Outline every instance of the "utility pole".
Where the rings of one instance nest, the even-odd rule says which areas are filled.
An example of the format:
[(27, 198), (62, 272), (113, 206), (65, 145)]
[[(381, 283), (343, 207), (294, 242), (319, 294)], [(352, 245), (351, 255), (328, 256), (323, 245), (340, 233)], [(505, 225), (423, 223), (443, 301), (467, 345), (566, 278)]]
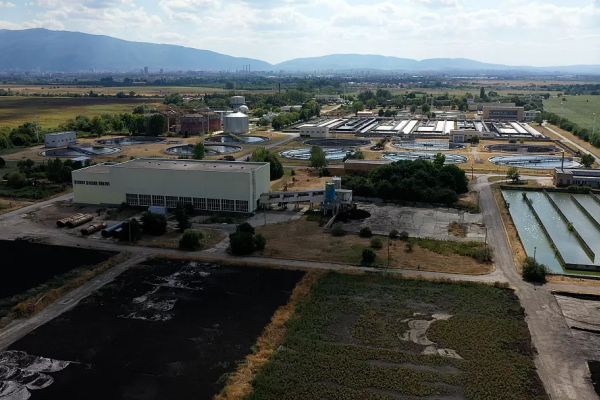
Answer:
[(534, 263), (536, 259), (536, 253), (537, 247), (534, 247)]
[(593, 130), (592, 134), (593, 136), (595, 132), (596, 120), (596, 113), (593, 113), (594, 117), (593, 126)]
[(390, 266), (390, 260), (391, 262), (390, 253), (390, 238), (388, 234), (388, 269)]

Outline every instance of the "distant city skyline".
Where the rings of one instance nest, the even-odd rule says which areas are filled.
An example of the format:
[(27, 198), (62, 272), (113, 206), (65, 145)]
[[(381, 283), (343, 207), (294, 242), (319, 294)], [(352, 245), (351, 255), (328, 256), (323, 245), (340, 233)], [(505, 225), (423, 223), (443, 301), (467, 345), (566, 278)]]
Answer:
[(390, 1), (324, 0), (231, 0), (226, 2), (217, 0), (81, 0), (76, 2), (71, 0), (0, 1), (0, 29), (23, 29), (36, 27), (108, 35), (126, 40), (179, 45), (213, 51), (234, 56), (256, 58), (272, 63), (276, 63), (296, 58), (345, 53), (372, 54), (418, 59), (437, 58), (470, 58), (485, 62), (515, 65), (548, 66), (600, 63), (600, 0), (541, 1), (535, 0), (406, 0)]

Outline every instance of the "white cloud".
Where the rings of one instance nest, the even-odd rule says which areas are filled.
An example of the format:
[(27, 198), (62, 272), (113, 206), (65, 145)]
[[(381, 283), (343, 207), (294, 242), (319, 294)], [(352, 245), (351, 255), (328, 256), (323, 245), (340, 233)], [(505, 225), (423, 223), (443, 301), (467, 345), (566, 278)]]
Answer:
[(17, 6), (14, 3), (10, 2), (6, 2), (0, 1), (0, 8), (13, 8)]

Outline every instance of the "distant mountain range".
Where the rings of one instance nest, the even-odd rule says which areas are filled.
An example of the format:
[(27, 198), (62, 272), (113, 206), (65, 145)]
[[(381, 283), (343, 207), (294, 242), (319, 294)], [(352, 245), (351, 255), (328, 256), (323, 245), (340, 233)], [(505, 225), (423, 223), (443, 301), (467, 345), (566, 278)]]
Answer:
[(438, 58), (419, 61), (411, 59), (376, 55), (340, 54), (317, 57), (295, 59), (274, 65), (257, 59), (234, 57), (210, 51), (173, 45), (132, 42), (105, 36), (63, 31), (54, 31), (43, 29), (28, 29), (26, 30), (0, 30), (0, 70), (33, 70), (73, 72), (94, 70), (99, 71), (127, 71), (148, 66), (154, 71), (161, 68), (165, 70), (188, 70), (231, 71), (242, 70), (249, 64), (252, 71), (265, 71), (308, 72), (328, 70), (339, 71), (362, 70), (380, 70), (404, 72), (455, 72), (464, 71), (489, 72), (493, 71), (578, 74), (600, 74), (600, 65), (582, 65), (547, 67), (513, 66), (485, 63), (463, 58)]

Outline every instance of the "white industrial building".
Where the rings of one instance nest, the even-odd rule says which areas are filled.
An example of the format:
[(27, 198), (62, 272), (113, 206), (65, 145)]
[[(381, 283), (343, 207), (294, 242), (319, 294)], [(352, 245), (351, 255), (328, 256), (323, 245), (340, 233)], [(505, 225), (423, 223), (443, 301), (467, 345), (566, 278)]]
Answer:
[(270, 163), (159, 159), (147, 159), (141, 158), (117, 164), (104, 163), (73, 171), (72, 175), (74, 199), (75, 203), (117, 205), (124, 203), (133, 206), (150, 206), (175, 208), (178, 203), (192, 204), (196, 210), (239, 212), (244, 213), (252, 212), (258, 208), (260, 194), (270, 192)]
[(300, 137), (321, 138), (325, 138), (329, 137), (329, 126), (321, 126), (313, 124), (306, 124), (299, 127), (299, 133)]
[(76, 131), (65, 131), (61, 132), (45, 134), (45, 147), (50, 148), (61, 147), (66, 146), (71, 143), (75, 143), (77, 140)]
[(236, 112), (225, 115), (223, 118), (223, 133), (241, 134), (245, 134), (249, 132), (249, 116), (242, 112)]

